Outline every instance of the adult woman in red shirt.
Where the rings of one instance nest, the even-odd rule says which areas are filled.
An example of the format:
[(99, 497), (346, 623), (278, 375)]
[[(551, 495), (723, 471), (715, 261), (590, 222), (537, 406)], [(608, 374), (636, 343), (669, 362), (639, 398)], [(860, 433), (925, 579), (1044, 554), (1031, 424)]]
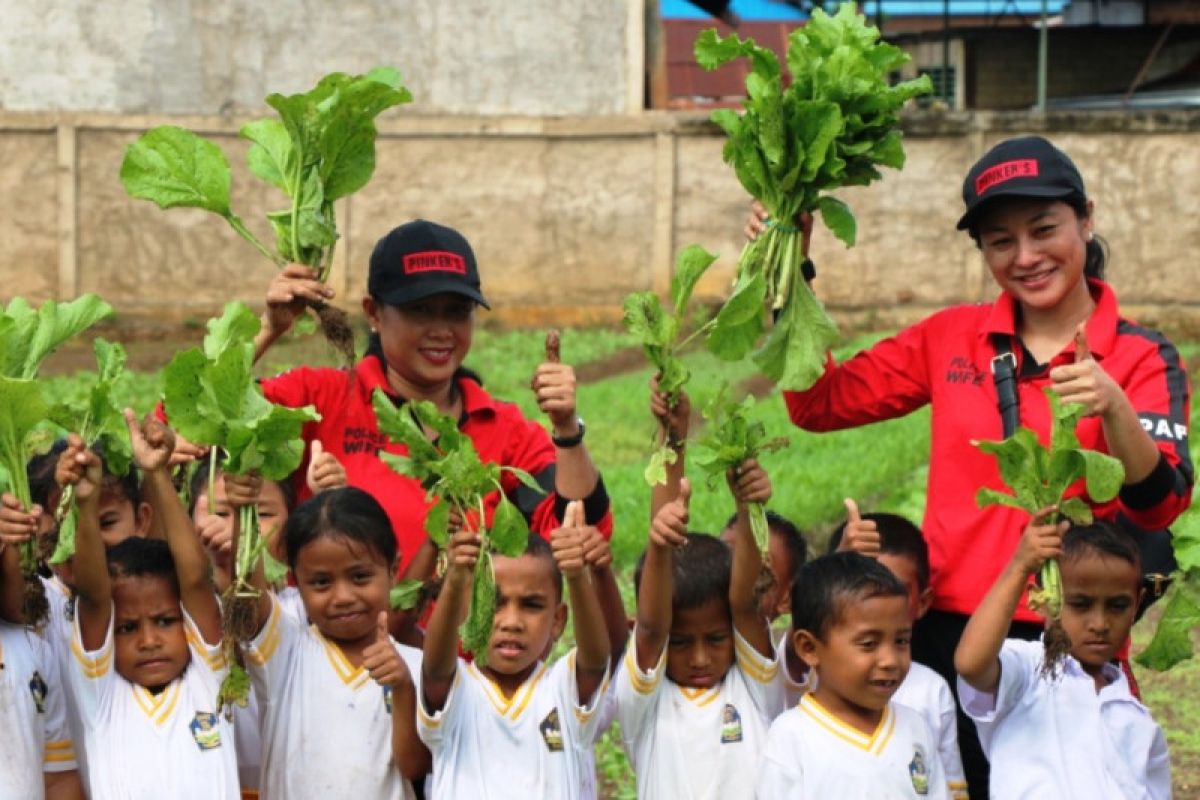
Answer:
[[(1062, 400), (1084, 404), (1087, 415), (1077, 429), (1082, 446), (1110, 453), (1124, 463), (1125, 484), (1115, 501), (1093, 507), (1098, 518), (1123, 518), (1146, 530), (1168, 526), (1190, 503), (1194, 475), (1187, 444), (1190, 386), (1177, 351), (1165, 337), (1119, 316), (1115, 294), (1103, 280), (1105, 252), (1093, 233), (1093, 206), (1072, 160), (1042, 137), (1025, 137), (1001, 142), (972, 167), (963, 185), (965, 212), (957, 225), (974, 239), (1001, 293), (993, 303), (947, 308), (838, 365), (828, 360), (823, 376), (808, 391), (783, 393), (792, 422), (810, 431), (830, 431), (901, 416), (929, 403), (932, 411), (931, 455), (923, 532), (930, 547), (933, 610), (915, 627), (913, 657), (937, 670), (954, 686), (953, 653), (966, 622), (1014, 550), (1029, 515), (1008, 507), (978, 508), (974, 498), (979, 487), (1003, 488), (995, 461), (972, 444), (977, 441), (1004, 437), (994, 366), (1013, 366), (1020, 424), (1035, 430), (1047, 442), (1051, 417), (1043, 389), (1050, 387)], [(971, 725), (960, 720), (960, 742), (972, 798), (987, 796), (986, 766)], [(1014, 620), (1012, 635), (1034, 638), (1041, 632), (1040, 618), (1023, 605)]]

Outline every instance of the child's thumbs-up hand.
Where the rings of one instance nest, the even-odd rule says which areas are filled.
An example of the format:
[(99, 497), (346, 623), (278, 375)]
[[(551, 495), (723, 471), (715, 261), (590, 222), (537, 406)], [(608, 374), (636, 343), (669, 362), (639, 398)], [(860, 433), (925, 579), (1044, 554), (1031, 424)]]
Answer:
[(567, 578), (574, 578), (582, 574), (585, 562), (581, 529), (584, 523), (584, 518), (581, 501), (568, 502), (562, 526), (552, 531), (550, 541), (552, 552), (562, 574)]
[(375, 640), (363, 650), (362, 666), (377, 683), (383, 686), (394, 686), (411, 679), (408, 669), (393, 643), (388, 630), (388, 611), (380, 611), (377, 620)]
[(568, 438), (578, 432), (576, 409), (576, 379), (574, 370), (570, 365), (561, 363), (559, 332), (553, 330), (547, 333), (545, 350), (546, 360), (537, 367), (531, 382), (540, 409), (548, 415), (557, 435)]
[(1129, 403), (1122, 389), (1103, 368), (1091, 352), (1087, 338), (1086, 321), (1079, 324), (1074, 335), (1075, 349), (1074, 363), (1054, 367), (1049, 374), (1053, 389), (1064, 403), (1078, 403), (1084, 405), (1086, 415), (1108, 417)]
[(320, 440), (314, 439), (311, 445), (310, 459), (306, 476), (307, 486), (314, 495), (323, 491), (348, 486), (347, 474), (341, 462), (331, 453), (325, 450)]
[(876, 522), (872, 520), (864, 520), (855, 501), (850, 498), (845, 498), (844, 502), (848, 516), (841, 541), (837, 549), (838, 552), (857, 552), (866, 556), (877, 557), (881, 549), (881, 541)]
[(689, 517), (688, 504), (690, 500), (691, 488), (688, 479), (684, 478), (680, 480), (679, 493), (676, 499), (664, 505), (656, 515), (651, 525), (650, 538), (652, 544), (659, 547), (677, 547), (685, 545)]

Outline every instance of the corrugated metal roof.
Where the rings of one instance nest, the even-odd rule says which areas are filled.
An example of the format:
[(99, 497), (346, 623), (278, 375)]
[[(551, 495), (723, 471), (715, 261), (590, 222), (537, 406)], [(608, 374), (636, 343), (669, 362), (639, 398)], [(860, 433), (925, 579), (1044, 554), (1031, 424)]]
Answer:
[[(950, 0), (950, 16), (1036, 16), (1041, 14), (1041, 0)], [(744, 21), (774, 21), (793, 22), (806, 20), (808, 15), (779, 0), (732, 0), (730, 7), (735, 15)], [(859, 5), (870, 17), (879, 12), (881, 4), (884, 16), (906, 16), (934, 17), (943, 15), (944, 7), (942, 0), (866, 0)], [(687, 0), (660, 0), (660, 16), (664, 19), (686, 19), (699, 20), (712, 19), (707, 13)], [(1069, 4), (1069, 0), (1048, 0), (1047, 9), (1049, 14), (1059, 14)]]

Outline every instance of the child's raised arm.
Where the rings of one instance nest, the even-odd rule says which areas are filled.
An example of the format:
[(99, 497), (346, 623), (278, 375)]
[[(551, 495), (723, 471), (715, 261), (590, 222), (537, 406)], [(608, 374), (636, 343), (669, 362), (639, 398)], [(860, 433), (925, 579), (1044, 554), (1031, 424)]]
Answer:
[(13, 624), (24, 624), (23, 598), (24, 580), (20, 564), (20, 556), (18, 548), (37, 533), (39, 519), (42, 512), (40, 506), (35, 505), (28, 511), (24, 510), (15, 496), (5, 492), (0, 498), (0, 619)]
[(205, 642), (213, 645), (221, 641), (221, 612), (210, 576), (207, 554), (195, 533), (191, 519), (176, 493), (171, 477), (169, 462), (174, 449), (174, 433), (161, 421), (149, 414), (139, 426), (133, 411), (127, 408), (124, 413), (131, 439), (134, 461), (143, 473), (143, 491), (162, 527), (171, 553), (179, 586), (181, 606), (192, 619)]
[(1062, 538), (1068, 523), (1046, 524), (1045, 519), (1056, 511), (1057, 507), (1049, 507), (1038, 512), (1027, 526), (1012, 558), (970, 618), (955, 652), (954, 659), (955, 670), (970, 686), (983, 693), (994, 694), (999, 686), (1000, 674), (999, 655), (1014, 613), (1031, 575), (1035, 574), (1046, 560), (1058, 557), (1062, 551)]
[(582, 501), (573, 501), (568, 504), (562, 526), (552, 532), (550, 541), (554, 557), (565, 580), (576, 640), (575, 670), (579, 704), (590, 705), (593, 697), (603, 683), (610, 657), (610, 645), (603, 614), (584, 556), (583, 527), (585, 523)]
[(678, 496), (660, 509), (653, 519), (638, 594), (637, 618), (635, 632), (637, 665), (644, 673), (655, 669), (669, 637), (672, 620), (672, 604), (674, 580), (674, 549), (687, 543), (688, 505), (691, 491), (690, 484), (686, 478), (681, 478)]
[(734, 526), (735, 537), (729, 595), (734, 630), (762, 655), (768, 658), (775, 657), (770, 635), (769, 621), (762, 613), (756, 586), (763, 569), (763, 562), (751, 530), (748, 506), (753, 503), (765, 504), (771, 497), (771, 484), (765, 471), (755, 459), (748, 459), (728, 474), (728, 482), (737, 504), (737, 514)]
[(427, 628), (422, 666), (421, 688), (424, 709), (431, 714), (439, 712), (444, 706), (456, 675), (458, 652), (457, 628), (467, 613), (474, 567), (480, 553), (480, 538), (476, 531), (464, 528), (453, 534), (448, 552), (448, 565), (440, 594)]
[(629, 632), (628, 617), (612, 566), (612, 553), (610, 544), (595, 526), (584, 526), (581, 530), (584, 559), (588, 566), (604, 618), (605, 627), (609, 638), (610, 658), (610, 668), (615, 670), (624, 652)]
[(689, 430), (691, 408), (689, 396), (682, 389), (674, 406), (670, 405), (666, 394), (659, 391), (658, 375), (651, 378), (651, 414), (660, 421), (659, 444), (669, 446), (675, 454), (675, 461), (666, 465), (667, 478), (665, 484), (655, 484), (651, 491), (651, 521), (661, 508), (678, 496), (680, 480), (685, 476), (686, 442)]
[(59, 462), (56, 479), (62, 478), (62, 485), (74, 484), (77, 512), (76, 546), (73, 561), (75, 587), (78, 597), (77, 612), (83, 648), (88, 651), (98, 650), (104, 644), (113, 612), (111, 579), (109, 575), (104, 544), (100, 534), (99, 519), (99, 503), (103, 474), (99, 457), (85, 446), (83, 441), (76, 433), (68, 436), (68, 445)]

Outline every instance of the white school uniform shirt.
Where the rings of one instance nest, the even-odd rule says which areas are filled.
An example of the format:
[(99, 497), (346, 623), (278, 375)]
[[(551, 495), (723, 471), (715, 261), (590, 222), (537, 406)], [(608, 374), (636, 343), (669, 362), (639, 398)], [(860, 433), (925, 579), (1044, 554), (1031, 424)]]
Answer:
[(83, 785), (87, 786), (87, 770), (84, 726), (68, 676), (74, 668), (74, 659), (71, 649), (74, 625), (75, 602), (71, 595), (71, 590), (56, 575), (49, 578), (40, 577), (49, 605), (49, 621), (43, 634), (55, 661), (65, 689), (66, 717), (72, 740), (75, 745), (76, 759)]
[(770, 728), (760, 767), (755, 796), (760, 800), (808, 800), (830, 798), (841, 800), (948, 800), (949, 796), (935, 740), (919, 713), (890, 701), (874, 733), (868, 735), (841, 721), (821, 705), (811, 693), (803, 697), (798, 706), (779, 716)]
[(1162, 732), (1144, 705), (1133, 697), (1124, 674), (1114, 664), (1103, 667), (1110, 682), (1097, 693), (1094, 680), (1072, 656), (1065, 657), (1059, 679), (1049, 681), (1039, 675), (1044, 656), (1043, 643), (1006, 639), (1000, 651), (1001, 676), (996, 694), (980, 693), (959, 677), (959, 697), (965, 713), (975, 721), (983, 749), (991, 764), (990, 787), (992, 796), (1003, 798), (1043, 797), (1118, 800), (1158, 800), (1172, 797), (1167, 746)]
[(73, 663), (69, 678), (84, 725), (85, 748), (89, 754), (88, 788), (90, 800), (147, 800), (169, 797), (175, 800), (238, 800), (239, 794), (232, 727), (218, 711), (216, 699), (219, 687), (228, 670), (220, 644), (210, 645), (204, 641), (193, 619), (183, 610), (183, 622), (191, 659), (182, 674), (156, 695), (116, 673), (113, 623), (114, 609), (103, 644), (97, 651), (85, 651), (77, 618), (71, 643)]
[[(280, 601), (272, 593), (270, 616), (258, 635), (243, 650), (260, 710), (263, 761), (260, 785), (263, 797), (279, 800), (346, 798), (354, 800), (396, 800), (413, 797), (411, 786), (392, 759), (392, 727), (390, 690), (377, 684), (363, 667), (354, 668), (339, 647), (325, 638), (315, 626), (284, 612)], [(419, 694), (420, 651), (392, 642), (409, 669)]]
[(422, 697), (418, 709), (418, 733), (433, 755), (433, 773), (429, 788), (431, 800), (478, 798), (577, 800), (590, 788), (594, 795), (594, 775), (585, 774), (593, 765), (588, 757), (598, 736), (599, 709), (608, 679), (608, 672), (591, 698), (579, 698), (575, 667), (576, 651), (572, 651), (551, 665), (541, 661), (511, 696), (505, 696), (499, 686), (475, 664), (459, 659), (452, 687), (441, 710), (431, 714)]
[(44, 797), (44, 774), (78, 769), (73, 744), (66, 719), (65, 693), (57, 665), (47, 642), (29, 628), (0, 622), (0, 731), (2, 735), (0, 746), (0, 797), (40, 800)]
[(771, 720), (783, 710), (784, 689), (777, 660), (759, 653), (734, 629), (735, 662), (720, 683), (710, 688), (685, 688), (666, 678), (666, 643), (653, 670), (641, 671), (637, 658), (637, 634), (634, 630), (616, 681), (617, 717), (637, 781), (637, 796), (643, 800), (714, 800), (747, 796), (758, 773), (758, 762)]
[(967, 786), (957, 739), (957, 721), (955, 701), (948, 684), (938, 673), (926, 666), (914, 661), (900, 686), (892, 698), (892, 702), (906, 706), (916, 711), (923, 717), (936, 742), (944, 775), (952, 800), (967, 800)]

